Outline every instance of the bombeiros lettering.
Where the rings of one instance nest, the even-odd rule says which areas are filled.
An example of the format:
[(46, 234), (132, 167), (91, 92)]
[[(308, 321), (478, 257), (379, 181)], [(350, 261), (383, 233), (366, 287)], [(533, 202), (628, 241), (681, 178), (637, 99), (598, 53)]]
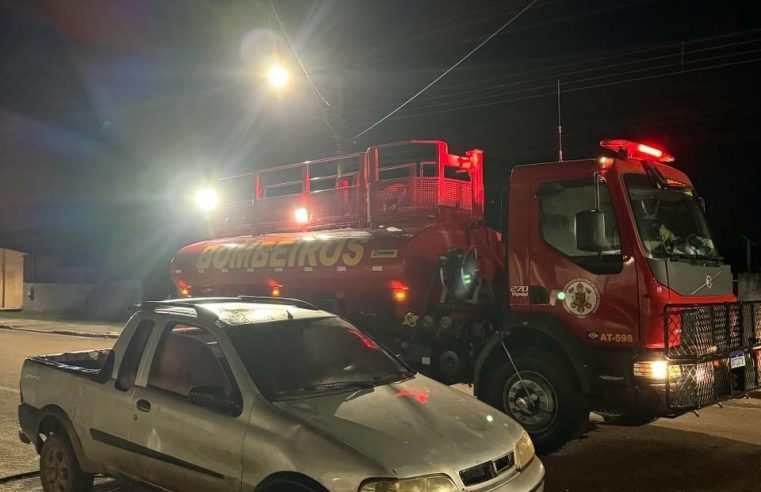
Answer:
[(199, 255), (196, 264), (197, 271), (212, 268), (216, 270), (254, 268), (271, 268), (357, 266), (364, 258), (367, 239), (345, 239), (329, 240), (307, 239), (297, 240), (286, 239), (278, 241), (255, 241), (244, 243), (210, 245), (204, 248)]

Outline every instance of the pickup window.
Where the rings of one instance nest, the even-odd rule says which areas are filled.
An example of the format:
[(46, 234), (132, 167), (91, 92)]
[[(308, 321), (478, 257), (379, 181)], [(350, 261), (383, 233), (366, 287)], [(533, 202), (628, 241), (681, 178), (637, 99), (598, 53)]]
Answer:
[(141, 358), (150, 335), (154, 326), (154, 321), (146, 319), (140, 322), (136, 328), (134, 333), (127, 346), (118, 373), (115, 387), (122, 391), (127, 391), (133, 386)]
[(167, 329), (162, 336), (151, 366), (148, 382), (149, 386), (187, 398), (192, 388), (203, 386), (208, 386), (221, 389), (226, 396), (231, 397), (233, 393), (233, 385), (225, 370), (226, 362), (217, 342), (208, 331), (198, 327), (182, 324), (174, 324)]

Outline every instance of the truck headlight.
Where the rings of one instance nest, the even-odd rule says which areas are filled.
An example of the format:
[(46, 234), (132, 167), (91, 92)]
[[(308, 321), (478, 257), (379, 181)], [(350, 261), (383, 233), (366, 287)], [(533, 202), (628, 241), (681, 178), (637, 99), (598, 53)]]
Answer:
[(524, 469), (533, 459), (535, 455), (535, 449), (532, 441), (528, 433), (524, 431), (515, 446), (515, 456), (516, 466), (518, 470)]
[(363, 483), (358, 492), (457, 492), (458, 489), (449, 477), (445, 475), (432, 475), (430, 476), (418, 477), (406, 479), (371, 479)]
[(678, 379), (681, 375), (680, 365), (669, 365), (667, 361), (639, 361), (633, 363), (633, 376), (647, 378), (663, 381), (665, 381), (668, 374), (670, 379)]

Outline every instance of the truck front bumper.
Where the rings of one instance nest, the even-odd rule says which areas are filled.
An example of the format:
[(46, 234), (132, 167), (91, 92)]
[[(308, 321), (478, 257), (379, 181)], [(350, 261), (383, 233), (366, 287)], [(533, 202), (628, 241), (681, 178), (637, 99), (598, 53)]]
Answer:
[(617, 413), (636, 413), (655, 416), (673, 416), (746, 394), (761, 387), (761, 302), (667, 305), (664, 312), (664, 348), (660, 350), (610, 350), (596, 352), (597, 372), (595, 410)]

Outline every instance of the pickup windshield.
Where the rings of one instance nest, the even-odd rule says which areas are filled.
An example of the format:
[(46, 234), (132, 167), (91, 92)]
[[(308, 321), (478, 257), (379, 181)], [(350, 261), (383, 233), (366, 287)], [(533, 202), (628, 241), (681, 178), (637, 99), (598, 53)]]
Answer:
[(364, 333), (341, 319), (332, 317), (326, 318), (279, 321), (252, 325), (230, 326), (225, 329), (248, 372), (261, 392), (270, 399), (301, 397), (325, 392), (352, 391), (399, 380), (414, 375), (411, 371)]
[(659, 188), (646, 174), (627, 174), (624, 178), (641, 243), (646, 255), (651, 258), (721, 259), (716, 249), (701, 206), (691, 188)]

